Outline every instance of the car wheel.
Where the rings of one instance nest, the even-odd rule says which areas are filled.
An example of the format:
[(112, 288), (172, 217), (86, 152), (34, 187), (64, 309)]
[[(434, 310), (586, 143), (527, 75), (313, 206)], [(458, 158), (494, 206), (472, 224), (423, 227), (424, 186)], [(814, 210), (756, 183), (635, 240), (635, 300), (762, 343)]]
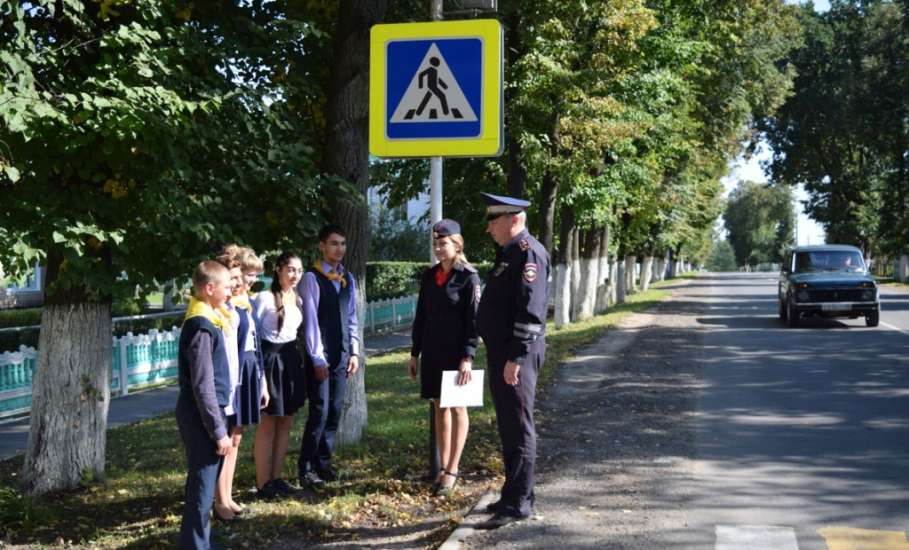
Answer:
[(787, 317), (787, 308), (786, 303), (781, 300), (778, 300), (779, 306), (779, 319), (782, 321), (786, 321)]
[(787, 318), (788, 326), (792, 328), (798, 327), (800, 319), (800, 314), (790, 296), (787, 301)]
[(869, 314), (865, 317), (867, 327), (877, 327), (879, 324), (879, 311), (875, 311)]

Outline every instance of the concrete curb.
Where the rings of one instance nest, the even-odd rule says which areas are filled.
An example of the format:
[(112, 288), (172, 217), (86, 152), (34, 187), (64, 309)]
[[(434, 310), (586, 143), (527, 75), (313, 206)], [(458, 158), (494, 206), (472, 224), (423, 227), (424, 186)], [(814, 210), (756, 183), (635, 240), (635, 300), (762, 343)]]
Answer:
[(465, 517), (464, 520), (438, 548), (437, 550), (460, 550), (462, 543), (474, 533), (476, 532), (475, 526), (490, 515), (484, 511), (487, 505), (491, 504), (497, 496), (496, 492), (490, 491), (484, 494)]

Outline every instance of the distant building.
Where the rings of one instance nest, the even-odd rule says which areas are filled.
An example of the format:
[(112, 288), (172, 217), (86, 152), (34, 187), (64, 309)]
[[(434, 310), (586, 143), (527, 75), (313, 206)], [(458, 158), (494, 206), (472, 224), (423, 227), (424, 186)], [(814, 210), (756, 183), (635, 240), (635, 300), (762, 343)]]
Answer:
[[(421, 192), (416, 198), (409, 200), (405, 206), (407, 218), (411, 224), (415, 224), (430, 211), (430, 198), (428, 193)], [(368, 206), (383, 204), (384, 200), (377, 188), (371, 187), (370, 186), (367, 197)]]
[[(36, 264), (34, 272), (20, 285), (12, 282), (5, 285), (0, 284), (0, 309), (18, 308), (27, 307), (40, 307), (43, 303), (43, 286), (44, 268)], [(0, 280), (3, 276), (2, 266), (0, 266)]]

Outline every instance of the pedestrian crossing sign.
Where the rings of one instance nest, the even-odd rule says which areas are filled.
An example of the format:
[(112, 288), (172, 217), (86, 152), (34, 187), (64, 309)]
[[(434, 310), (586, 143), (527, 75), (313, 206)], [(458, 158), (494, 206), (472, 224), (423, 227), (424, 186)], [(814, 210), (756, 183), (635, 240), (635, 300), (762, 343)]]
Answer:
[(377, 157), (414, 157), (499, 156), (502, 151), (503, 102), (502, 97), (503, 62), (503, 35), (501, 26), (497, 20), (471, 20), (465, 21), (378, 25), (371, 29), (369, 141), (370, 152)]

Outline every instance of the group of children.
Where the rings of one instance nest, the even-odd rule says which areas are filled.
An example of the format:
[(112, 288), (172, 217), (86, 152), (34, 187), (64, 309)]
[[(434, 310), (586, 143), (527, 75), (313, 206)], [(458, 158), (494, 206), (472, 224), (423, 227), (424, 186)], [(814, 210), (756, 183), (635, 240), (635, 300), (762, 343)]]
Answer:
[(179, 349), (179, 395), (176, 408), (177, 421), (188, 459), (185, 505), (180, 533), (180, 548), (209, 549), (211, 515), (225, 521), (237, 520), (245, 510), (232, 499), (232, 485), (243, 426), (257, 425), (254, 450), (257, 494), (264, 499), (291, 494), (295, 488), (281, 476), (294, 415), (309, 401), (308, 415), (298, 463), (298, 480), (311, 489), (338, 478), (330, 460), (348, 380), (360, 368), (355, 281), (341, 263), (347, 248), (344, 229), (330, 224), (319, 231), (320, 260), (305, 271), (298, 255), (287, 251), (277, 257), (271, 287), (251, 299), (250, 290), (263, 269), (263, 263), (251, 249), (228, 244), (214, 260), (202, 261), (191, 276), (194, 290), (182, 327)]

